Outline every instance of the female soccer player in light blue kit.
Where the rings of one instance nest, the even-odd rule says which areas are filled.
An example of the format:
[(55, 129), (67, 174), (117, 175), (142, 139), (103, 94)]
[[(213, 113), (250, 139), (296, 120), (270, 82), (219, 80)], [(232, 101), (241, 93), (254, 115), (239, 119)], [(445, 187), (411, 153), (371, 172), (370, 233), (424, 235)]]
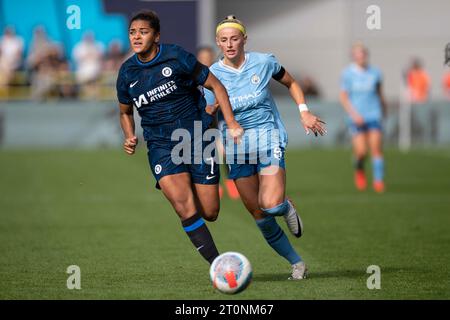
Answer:
[(364, 168), (364, 164), (368, 149), (370, 149), (372, 158), (373, 178), (373, 187), (376, 192), (381, 193), (385, 191), (384, 178), (384, 162), (382, 148), (382, 129), (381, 122), (386, 106), (381, 87), (382, 78), (380, 70), (368, 64), (368, 51), (361, 43), (357, 43), (352, 48), (352, 56), (353, 62), (343, 71), (341, 79), (341, 89), (340, 98), (342, 106), (348, 114), (353, 147), (355, 168), (354, 181), (356, 188), (361, 191), (366, 189), (367, 183)]
[[(306, 277), (306, 265), (291, 245), (288, 239), (276, 221), (275, 216), (283, 216), (291, 232), (297, 237), (302, 236), (303, 226), (296, 210), (285, 194), (286, 176), (285, 171), (284, 152), (287, 142), (287, 134), (269, 89), (269, 81), (273, 78), (287, 87), (293, 99), (300, 109), (301, 119), (307, 133), (312, 132), (317, 136), (325, 133), (324, 122), (308, 111), (301, 88), (288, 72), (281, 66), (273, 55), (253, 52), (246, 52), (244, 48), (247, 38), (245, 26), (233, 16), (229, 16), (218, 24), (216, 31), (216, 42), (225, 57), (212, 65), (210, 70), (225, 86), (229, 95), (235, 117), (245, 131), (239, 151), (227, 138), (226, 123), (221, 129), (225, 139), (226, 161), (230, 168), (230, 178), (234, 180), (246, 209), (251, 213), (268, 244), (279, 254), (290, 262), (292, 269), (292, 279), (300, 280)], [(215, 105), (215, 96), (208, 90), (205, 95), (208, 105)]]

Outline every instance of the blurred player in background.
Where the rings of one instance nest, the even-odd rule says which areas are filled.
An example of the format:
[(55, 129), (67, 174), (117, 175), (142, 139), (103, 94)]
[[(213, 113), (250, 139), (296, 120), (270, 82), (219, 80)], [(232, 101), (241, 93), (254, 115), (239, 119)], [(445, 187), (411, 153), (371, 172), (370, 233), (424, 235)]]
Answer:
[(444, 53), (444, 65), (446, 65), (444, 75), (442, 79), (442, 87), (445, 99), (449, 101), (450, 101), (450, 44), (449, 42), (446, 46)]
[(367, 48), (362, 43), (356, 43), (352, 48), (351, 52), (353, 61), (349, 66), (344, 69), (341, 78), (341, 85), (340, 100), (344, 110), (348, 113), (349, 119), (349, 125), (352, 136), (353, 151), (354, 157), (354, 180), (356, 188), (361, 191), (367, 189), (367, 181), (364, 169), (365, 162), (369, 149), (372, 157), (373, 177), (373, 187), (375, 191), (379, 193), (384, 192), (385, 188), (384, 179), (384, 161), (382, 149), (382, 120), (383, 116), (386, 112), (386, 107), (385, 100), (382, 93), (382, 76), (380, 71), (376, 68), (369, 65)]
[[(213, 48), (208, 46), (202, 46), (197, 51), (197, 58), (199, 62), (209, 67), (216, 61), (217, 56)], [(233, 180), (228, 178), (229, 172), (229, 168), (225, 164), (224, 169), (226, 175), (225, 182), (225, 186), (228, 194), (230, 198), (234, 200), (239, 199), (239, 193)], [(220, 154), (221, 159), (224, 154), (223, 145), (221, 141), (217, 141), (217, 147)], [(223, 189), (219, 184), (219, 193), (221, 198), (223, 194)], [(218, 126), (222, 126), (223, 119), (221, 119), (221, 123), (217, 124)]]
[(197, 60), (201, 63), (208, 67), (210, 67), (216, 60), (216, 56), (215, 52), (213, 48), (209, 46), (203, 46), (197, 49)]
[(442, 78), (442, 87), (444, 98), (448, 101), (450, 101), (450, 68), (447, 68)]
[[(246, 52), (244, 47), (247, 39), (245, 26), (232, 15), (219, 23), (216, 30), (216, 41), (224, 56), (221, 60), (212, 65), (210, 69), (225, 86), (232, 102), (235, 117), (246, 131), (256, 133), (257, 137), (244, 135), (243, 142), (250, 147), (244, 151), (245, 164), (236, 159), (236, 153), (229, 149), (228, 139), (224, 142), (227, 162), (230, 168), (229, 177), (234, 180), (246, 209), (251, 213), (268, 244), (280, 255), (290, 262), (292, 269), (292, 279), (298, 280), (306, 277), (307, 267), (290, 243), (287, 237), (276, 221), (275, 216), (284, 216), (290, 230), (296, 237), (301, 237), (303, 230), (302, 223), (292, 203), (285, 195), (286, 180), (284, 156), (284, 150), (287, 144), (287, 134), (269, 89), (269, 82), (273, 78), (287, 87), (295, 103), (299, 106), (302, 122), (307, 132), (312, 131), (316, 136), (324, 134), (325, 129), (321, 120), (308, 111), (301, 88), (288, 72), (281, 66), (273, 55), (253, 52)], [(207, 104), (214, 104), (216, 98), (211, 92), (206, 91)], [(268, 142), (266, 138), (276, 132), (280, 133)], [(221, 129), (225, 133), (227, 126), (226, 122)]]
[(139, 13), (132, 18), (129, 27), (129, 42), (135, 54), (122, 65), (117, 80), (117, 92), (120, 105), (120, 122), (125, 136), (124, 149), (128, 155), (134, 154), (138, 141), (135, 135), (135, 126), (133, 114), (133, 104), (139, 113), (148, 149), (148, 158), (152, 172), (160, 188), (180, 218), (183, 228), (200, 254), (210, 263), (219, 255), (211, 235), (203, 219), (214, 221), (217, 217), (219, 210), (219, 198), (218, 194), (219, 170), (212, 157), (209, 162), (201, 156), (201, 164), (196, 164), (193, 153), (188, 161), (177, 164), (173, 161), (171, 151), (179, 143), (170, 139), (174, 130), (183, 129), (191, 135), (190, 146), (194, 150), (194, 122), (202, 120), (201, 109), (206, 107), (206, 103), (197, 86), (203, 86), (213, 91), (219, 102), (227, 124), (231, 129), (230, 133), (237, 139), (243, 134), (242, 129), (234, 118), (226, 90), (208, 68), (198, 62), (195, 56), (176, 45), (160, 44), (160, 23), (158, 17), (153, 11)]
[(410, 66), (406, 72), (406, 82), (408, 90), (409, 95), (409, 99), (411, 103), (419, 103), (419, 104), (427, 102), (429, 98), (430, 86), (430, 78), (428, 74), (425, 70), (422, 63), (419, 58), (413, 58)]

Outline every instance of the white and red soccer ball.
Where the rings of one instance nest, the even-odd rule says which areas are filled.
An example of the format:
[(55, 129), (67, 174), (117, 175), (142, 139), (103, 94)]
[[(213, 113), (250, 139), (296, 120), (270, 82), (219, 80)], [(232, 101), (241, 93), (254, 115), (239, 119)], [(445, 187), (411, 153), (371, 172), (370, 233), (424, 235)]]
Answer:
[(252, 268), (248, 259), (243, 255), (237, 252), (226, 252), (217, 257), (213, 262), (210, 268), (210, 277), (214, 287), (221, 292), (228, 294), (235, 294), (244, 290), (250, 283), (252, 279)]

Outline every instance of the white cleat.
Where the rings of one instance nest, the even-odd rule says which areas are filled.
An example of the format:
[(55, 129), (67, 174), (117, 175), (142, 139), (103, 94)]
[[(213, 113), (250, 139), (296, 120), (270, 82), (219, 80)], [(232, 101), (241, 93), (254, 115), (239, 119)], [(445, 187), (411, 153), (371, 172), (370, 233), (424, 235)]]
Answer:
[(288, 280), (299, 280), (306, 279), (307, 277), (307, 272), (308, 270), (306, 264), (302, 261), (293, 265), (292, 266), (292, 276), (288, 278), (290, 279)]
[(290, 231), (295, 237), (299, 238), (302, 236), (303, 232), (303, 224), (301, 219), (292, 203), (290, 199), (288, 199), (288, 202), (290, 207), (288, 212), (283, 216)]

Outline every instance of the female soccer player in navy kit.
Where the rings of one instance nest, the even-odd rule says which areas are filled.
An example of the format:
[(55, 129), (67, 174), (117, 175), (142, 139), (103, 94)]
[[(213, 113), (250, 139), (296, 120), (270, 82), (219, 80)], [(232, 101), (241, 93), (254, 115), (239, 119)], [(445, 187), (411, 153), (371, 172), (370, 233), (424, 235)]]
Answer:
[(120, 108), (120, 121), (125, 137), (123, 148), (128, 155), (134, 154), (138, 141), (135, 135), (135, 126), (133, 114), (133, 104), (142, 119), (141, 123), (148, 149), (148, 156), (151, 169), (162, 191), (180, 218), (184, 229), (192, 242), (202, 256), (210, 263), (219, 255), (210, 233), (202, 218), (213, 222), (217, 217), (219, 209), (218, 185), (219, 177), (218, 165), (211, 159), (201, 159), (201, 163), (195, 163), (193, 153), (189, 160), (181, 163), (173, 160), (172, 151), (179, 141), (172, 141), (171, 137), (174, 130), (183, 129), (192, 136), (190, 143), (194, 146), (194, 121), (201, 121), (206, 102), (197, 87), (200, 85), (213, 91), (218, 99), (227, 124), (232, 130), (232, 134), (237, 140), (244, 132), (234, 118), (226, 90), (208, 68), (197, 62), (195, 56), (176, 45), (160, 44), (160, 24), (158, 16), (152, 11), (138, 13), (131, 19), (129, 27), (129, 42), (135, 54), (122, 65), (117, 80), (117, 91)]
[(371, 150), (373, 175), (373, 188), (376, 192), (381, 193), (385, 191), (384, 176), (384, 162), (382, 148), (382, 127), (381, 122), (386, 109), (386, 105), (384, 97), (382, 93), (382, 78), (381, 73), (377, 68), (370, 65), (368, 61), (368, 50), (363, 44), (357, 43), (352, 48), (352, 56), (353, 62), (343, 71), (341, 79), (341, 86), (340, 101), (345, 111), (347, 112), (349, 125), (352, 136), (352, 140), (354, 159), (354, 182), (357, 189), (361, 191), (365, 190), (367, 186), (367, 182), (364, 169), (364, 165), (368, 149)]
[[(286, 198), (285, 191), (286, 181), (284, 151), (287, 141), (287, 134), (269, 89), (269, 82), (273, 78), (287, 87), (293, 99), (299, 108), (303, 125), (308, 134), (311, 130), (316, 136), (325, 134), (324, 122), (308, 111), (301, 88), (288, 72), (281, 66), (273, 55), (245, 51), (244, 47), (247, 37), (244, 25), (233, 16), (229, 16), (216, 27), (216, 43), (224, 55), (223, 59), (211, 66), (210, 70), (225, 86), (228, 92), (235, 116), (247, 133), (243, 138), (243, 144), (249, 148), (239, 152), (236, 162), (236, 156), (226, 138), (226, 158), (230, 168), (229, 177), (235, 181), (242, 200), (247, 209), (251, 213), (268, 244), (292, 265), (292, 279), (300, 280), (306, 277), (306, 265), (291, 245), (287, 237), (276, 221), (274, 216), (283, 216), (291, 232), (297, 237), (302, 236), (302, 223), (290, 200)], [(214, 106), (216, 96), (206, 90), (207, 103)], [(240, 155), (246, 163), (239, 162)], [(235, 160), (231, 164), (228, 160)]]

